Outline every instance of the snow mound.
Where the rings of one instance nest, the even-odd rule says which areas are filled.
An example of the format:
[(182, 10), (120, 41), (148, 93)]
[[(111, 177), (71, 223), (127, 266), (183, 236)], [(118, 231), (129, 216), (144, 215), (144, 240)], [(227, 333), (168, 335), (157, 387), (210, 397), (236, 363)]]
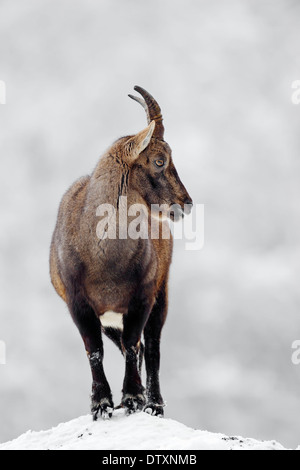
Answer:
[(12, 441), (0, 445), (0, 450), (137, 450), (141, 449), (146, 450), (284, 450), (283, 446), (274, 441), (263, 442), (247, 438), (233, 437), (192, 429), (174, 420), (168, 419), (163, 419), (141, 412), (126, 417), (123, 410), (117, 410), (110, 420), (100, 420), (94, 423), (90, 415), (80, 417), (69, 422), (60, 424), (48, 431), (35, 432), (29, 431)]

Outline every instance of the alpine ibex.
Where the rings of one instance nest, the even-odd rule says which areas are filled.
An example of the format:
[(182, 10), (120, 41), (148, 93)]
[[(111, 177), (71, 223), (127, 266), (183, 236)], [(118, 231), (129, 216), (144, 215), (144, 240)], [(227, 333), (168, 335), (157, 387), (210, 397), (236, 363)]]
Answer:
[[(168, 292), (168, 277), (173, 245), (172, 238), (151, 237), (122, 237), (110, 238), (97, 236), (97, 208), (103, 204), (111, 204), (118, 216), (120, 197), (126, 196), (128, 206), (138, 203), (145, 205), (148, 222), (155, 217), (161, 228), (169, 221), (159, 213), (151, 213), (151, 206), (163, 203), (169, 207), (176, 203), (180, 210), (168, 211), (168, 217), (174, 220), (191, 211), (192, 201), (178, 175), (172, 160), (170, 147), (164, 140), (163, 119), (159, 105), (151, 95), (141, 87), (136, 86), (135, 90), (144, 98), (128, 95), (144, 107), (148, 118), (148, 127), (135, 135), (119, 138), (101, 158), (91, 175), (82, 177), (73, 184), (63, 197), (59, 209), (57, 221), (51, 244), (50, 263), (51, 280), (57, 292), (67, 304), (72, 317), (82, 337), (88, 357), (92, 374), (92, 399), (91, 408), (94, 419), (111, 416), (114, 408), (111, 391), (103, 369), (103, 350), (102, 333), (106, 334), (120, 349), (124, 356), (126, 363), (121, 405), (129, 413), (142, 409), (152, 414), (163, 415), (164, 402), (160, 391), (159, 376), (161, 331), (167, 316)], [(141, 381), (141, 366), (144, 354), (147, 376), (146, 393)], [(117, 230), (120, 231), (122, 222), (117, 218)], [(140, 340), (143, 333), (145, 347)]]

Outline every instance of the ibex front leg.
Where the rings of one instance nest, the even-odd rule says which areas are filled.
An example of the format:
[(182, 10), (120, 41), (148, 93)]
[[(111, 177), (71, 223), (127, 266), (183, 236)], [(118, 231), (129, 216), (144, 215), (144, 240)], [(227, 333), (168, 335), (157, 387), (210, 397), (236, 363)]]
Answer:
[(164, 283), (157, 297), (144, 330), (145, 346), (145, 358), (147, 377), (147, 381), (146, 396), (147, 400), (144, 409), (145, 411), (154, 415), (163, 416), (164, 412), (163, 413), (164, 402), (160, 390), (159, 376), (160, 358), (160, 343), (161, 331), (167, 315), (167, 287)]
[(141, 336), (152, 306), (146, 297), (137, 296), (131, 301), (128, 309), (128, 313), (124, 315), (123, 323), (124, 325), (122, 337), (122, 341), (124, 350), (126, 363), (125, 374), (123, 385), (123, 391), (122, 404), (125, 408), (128, 414), (132, 413), (139, 409), (143, 408), (145, 404), (144, 388), (141, 381), (138, 362), (138, 352), (139, 352)]
[(114, 406), (111, 391), (103, 369), (103, 347), (102, 334), (100, 322), (94, 311), (83, 297), (75, 298), (69, 304), (69, 308), (74, 321), (83, 339), (90, 364), (93, 380), (91, 402), (91, 410), (95, 421), (99, 414), (104, 418), (112, 416)]

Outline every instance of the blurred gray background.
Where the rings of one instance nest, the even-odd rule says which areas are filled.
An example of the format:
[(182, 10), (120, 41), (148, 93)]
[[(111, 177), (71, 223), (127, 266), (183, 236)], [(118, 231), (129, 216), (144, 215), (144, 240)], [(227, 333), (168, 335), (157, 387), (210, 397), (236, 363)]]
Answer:
[[(0, 77), (7, 85), (7, 104), (0, 106), (1, 301), (0, 338), (7, 344), (7, 365), (0, 365), (0, 441), (11, 439), (28, 430), (45, 429), (88, 412), (91, 378), (82, 341), (64, 305), (51, 286), (48, 271), (49, 246), (61, 196), (76, 178), (92, 171), (103, 151), (118, 137), (137, 132), (146, 126), (144, 110), (126, 96), (138, 83), (157, 98), (163, 110), (167, 141), (172, 146), (175, 164), (195, 203), (205, 204), (205, 247), (200, 252), (186, 251), (182, 241), (176, 242), (171, 272), (169, 317), (163, 333), (161, 378), (163, 394), (167, 402), (166, 416), (200, 429), (262, 439), (276, 439), (290, 448), (300, 444), (300, 367), (291, 364), (292, 342), (300, 338), (299, 291), (300, 257), (299, 229), (300, 163), (300, 106), (291, 103), (292, 82), (300, 78), (300, 2), (295, 0), (154, 0), (149, 2), (138, 0), (0, 0)], [(107, 373), (118, 404), (124, 371), (123, 359), (114, 346), (106, 341), (105, 360)]]

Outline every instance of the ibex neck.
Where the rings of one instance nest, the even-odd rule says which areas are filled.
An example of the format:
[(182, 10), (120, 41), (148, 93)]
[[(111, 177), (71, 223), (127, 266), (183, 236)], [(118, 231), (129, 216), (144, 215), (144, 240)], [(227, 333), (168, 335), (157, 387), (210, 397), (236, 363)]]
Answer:
[(122, 196), (127, 196), (129, 189), (129, 166), (121, 159), (118, 156), (108, 155), (102, 158), (93, 172), (91, 179), (91, 189), (98, 200), (100, 198), (102, 203), (110, 203), (118, 209), (119, 199)]

